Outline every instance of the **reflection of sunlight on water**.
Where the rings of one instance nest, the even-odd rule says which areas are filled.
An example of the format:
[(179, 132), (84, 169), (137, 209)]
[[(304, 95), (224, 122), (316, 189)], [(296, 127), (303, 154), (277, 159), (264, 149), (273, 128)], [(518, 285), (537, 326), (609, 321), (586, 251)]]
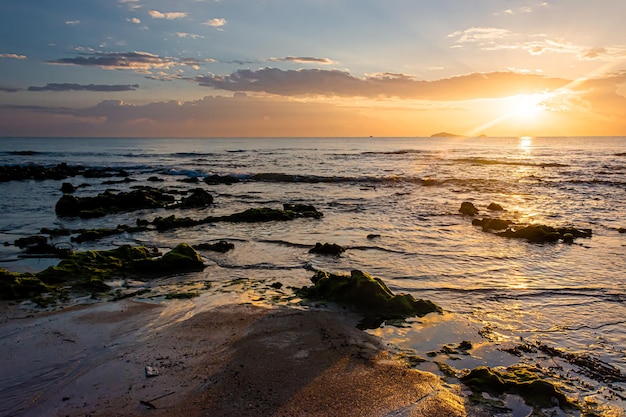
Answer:
[(524, 136), (520, 138), (519, 147), (519, 148), (527, 153), (530, 153), (532, 146), (532, 137), (528, 136)]

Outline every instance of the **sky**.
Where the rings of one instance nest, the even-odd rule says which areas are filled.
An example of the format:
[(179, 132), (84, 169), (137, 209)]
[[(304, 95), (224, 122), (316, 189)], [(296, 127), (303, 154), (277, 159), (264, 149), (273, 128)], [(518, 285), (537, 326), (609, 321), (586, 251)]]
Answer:
[(333, 137), (384, 136), (421, 137), (443, 132), (469, 136), (626, 136), (626, 0), (147, 0), (0, 0), (0, 136), (195, 137)]

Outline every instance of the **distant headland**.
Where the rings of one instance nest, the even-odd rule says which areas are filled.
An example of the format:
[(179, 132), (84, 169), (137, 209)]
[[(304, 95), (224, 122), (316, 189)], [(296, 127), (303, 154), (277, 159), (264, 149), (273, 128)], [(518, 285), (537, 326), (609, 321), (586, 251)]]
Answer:
[[(446, 132), (441, 132), (433, 134), (429, 137), (434, 138), (466, 138), (469, 136), (464, 135), (460, 135), (452, 133)], [(487, 137), (486, 135), (482, 134), (476, 137), (483, 138)]]

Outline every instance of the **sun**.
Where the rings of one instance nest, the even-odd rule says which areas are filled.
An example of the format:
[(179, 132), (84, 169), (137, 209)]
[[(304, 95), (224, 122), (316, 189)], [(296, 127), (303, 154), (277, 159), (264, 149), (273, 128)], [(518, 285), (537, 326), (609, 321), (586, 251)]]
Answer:
[(537, 119), (545, 110), (545, 109), (542, 103), (546, 100), (546, 96), (543, 94), (520, 94), (522, 95), (511, 96), (507, 101), (509, 107), (508, 111), (511, 117), (523, 121), (532, 121)]

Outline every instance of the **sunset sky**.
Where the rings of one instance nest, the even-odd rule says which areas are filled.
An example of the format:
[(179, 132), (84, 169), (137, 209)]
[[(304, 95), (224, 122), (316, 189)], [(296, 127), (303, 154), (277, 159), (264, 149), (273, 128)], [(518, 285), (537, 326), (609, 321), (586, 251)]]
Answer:
[(1, 0), (0, 5), (0, 136), (134, 136), (177, 137), (286, 136), (428, 136), (441, 130), (465, 135), (520, 136), (626, 135), (626, 1), (622, 0), (385, 0)]

